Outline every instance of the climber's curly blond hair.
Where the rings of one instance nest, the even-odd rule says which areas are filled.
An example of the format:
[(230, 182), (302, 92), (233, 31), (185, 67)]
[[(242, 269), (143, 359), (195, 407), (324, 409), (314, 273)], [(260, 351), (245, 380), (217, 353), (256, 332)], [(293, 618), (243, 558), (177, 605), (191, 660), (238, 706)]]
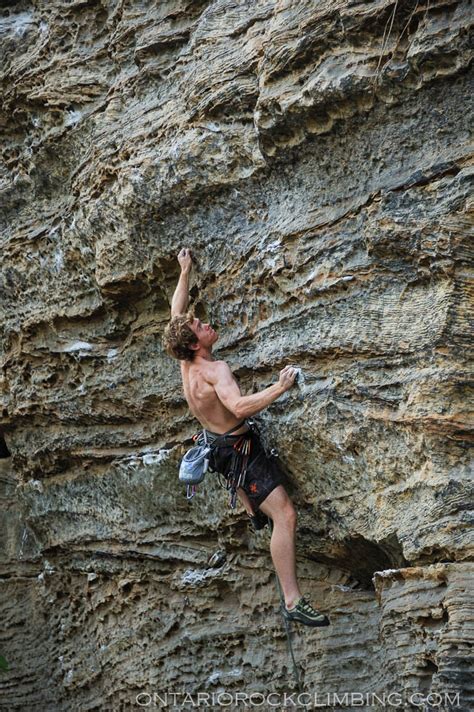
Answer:
[(163, 340), (163, 344), (165, 349), (169, 355), (179, 360), (193, 361), (195, 352), (190, 346), (198, 343), (198, 339), (190, 327), (195, 317), (191, 310), (186, 314), (173, 317), (165, 329)]

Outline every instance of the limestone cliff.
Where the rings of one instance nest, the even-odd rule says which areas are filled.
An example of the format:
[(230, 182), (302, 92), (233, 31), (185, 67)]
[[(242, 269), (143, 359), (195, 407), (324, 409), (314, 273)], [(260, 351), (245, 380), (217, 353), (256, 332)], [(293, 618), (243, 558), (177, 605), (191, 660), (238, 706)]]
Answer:
[[(281, 692), (294, 690), (266, 534), (251, 534), (242, 512), (232, 513), (216, 480), (211, 475), (190, 504), (177, 480), (177, 463), (196, 427), (183, 398), (177, 364), (164, 355), (161, 338), (178, 272), (176, 253), (185, 244), (197, 256), (192, 293), (197, 314), (220, 329), (219, 356), (228, 360), (246, 393), (272, 383), (283, 364), (298, 363), (305, 380), (261, 415), (261, 427), (288, 471), (298, 512), (298, 568), (306, 593), (333, 621), (329, 629), (296, 631), (294, 644), (305, 690), (322, 696), (345, 692), (400, 693), (405, 709), (468, 710), (474, 704), (469, 665), (472, 642), (472, 543), (469, 394), (471, 345), (472, 155), (472, 8), (468, 0), (162, 0), (5, 0), (0, 4), (1, 154), (0, 162), (2, 427), (11, 456), (1, 462), (0, 649), (10, 666), (0, 677), (0, 710), (137, 710), (137, 694), (171, 691)], [(405, 700), (415, 693), (435, 696), (417, 706)], [(461, 695), (458, 706), (446, 700), (446, 693)]]

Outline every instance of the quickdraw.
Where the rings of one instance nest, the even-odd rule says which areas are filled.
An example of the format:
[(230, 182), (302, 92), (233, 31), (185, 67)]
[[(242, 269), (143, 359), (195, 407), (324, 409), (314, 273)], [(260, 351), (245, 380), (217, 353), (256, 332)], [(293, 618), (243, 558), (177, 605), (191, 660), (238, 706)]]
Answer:
[(234, 443), (233, 448), (231, 467), (227, 477), (227, 484), (226, 488), (230, 491), (230, 505), (232, 509), (236, 509), (237, 499), (237, 490), (245, 484), (245, 478), (249, 459), (251, 452), (251, 430), (245, 433)]

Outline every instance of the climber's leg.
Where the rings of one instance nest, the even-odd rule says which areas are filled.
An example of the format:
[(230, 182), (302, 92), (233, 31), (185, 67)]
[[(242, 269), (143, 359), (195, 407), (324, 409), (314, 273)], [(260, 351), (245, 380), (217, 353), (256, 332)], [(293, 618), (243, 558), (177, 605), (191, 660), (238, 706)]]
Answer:
[(285, 604), (289, 609), (301, 595), (296, 576), (296, 565), (295, 542), (296, 524), (297, 518), (296, 511), (283, 485), (277, 485), (260, 505), (260, 509), (273, 520), (273, 530), (270, 545), (270, 550), (275, 569), (279, 579), (285, 600)]

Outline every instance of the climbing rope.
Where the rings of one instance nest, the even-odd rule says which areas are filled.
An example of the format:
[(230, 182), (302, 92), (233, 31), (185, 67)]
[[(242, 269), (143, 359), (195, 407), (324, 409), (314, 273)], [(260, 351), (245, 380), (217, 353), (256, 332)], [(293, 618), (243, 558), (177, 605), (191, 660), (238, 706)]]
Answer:
[[(301, 680), (300, 671), (295, 659), (291, 636), (291, 624), (284, 615), (282, 608), (285, 604), (284, 596), (277, 573), (275, 571), (275, 577), (281, 605), (280, 609), (285, 628), (287, 640), (287, 645), (293, 668), (294, 675), (298, 691), (300, 694), (304, 691)], [(271, 518), (269, 518), (269, 526), (271, 534), (273, 533), (273, 523)]]

